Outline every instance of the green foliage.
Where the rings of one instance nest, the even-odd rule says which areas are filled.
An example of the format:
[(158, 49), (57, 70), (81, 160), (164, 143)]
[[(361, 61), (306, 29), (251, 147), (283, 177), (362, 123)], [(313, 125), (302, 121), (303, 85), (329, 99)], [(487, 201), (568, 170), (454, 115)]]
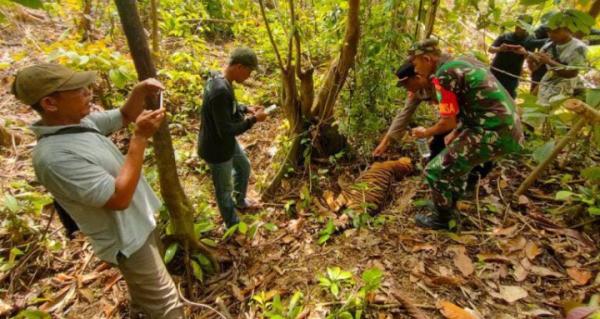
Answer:
[(27, 7), (37, 9), (37, 8), (41, 8), (43, 5), (42, 1), (40, 0), (9, 0), (11, 1)]
[(361, 289), (366, 293), (372, 292), (376, 290), (380, 287), (383, 276), (382, 270), (378, 268), (370, 268), (363, 272), (361, 277), (364, 283), (364, 285)]
[(164, 257), (164, 263), (167, 264), (171, 262), (177, 251), (179, 247), (179, 244), (176, 242), (173, 243), (172, 242), (166, 250)]
[(587, 207), (587, 212), (592, 216), (600, 216), (600, 166), (587, 167), (581, 171), (581, 176), (586, 179), (585, 185), (579, 185), (575, 191), (571, 189), (567, 190), (564, 189), (559, 191), (555, 194), (555, 199), (560, 201), (573, 202), (579, 203)]
[(98, 72), (100, 82), (99, 89), (96, 94), (100, 99), (105, 108), (111, 108), (122, 104), (128, 92), (136, 81), (137, 76), (131, 59), (112, 49), (105, 40), (101, 40), (91, 43), (87, 42), (81, 43), (72, 39), (68, 39), (48, 46), (45, 50), (48, 54), (47, 58), (48, 62), (53, 62), (63, 64), (77, 70), (93, 70)]
[(328, 319), (343, 318), (358, 319), (362, 317), (368, 303), (372, 298), (373, 294), (380, 288), (383, 277), (383, 271), (377, 268), (371, 268), (364, 271), (361, 275), (362, 282), (358, 284), (352, 280), (352, 273), (342, 270), (338, 267), (328, 267), (326, 275), (317, 277), (321, 286), (325, 287), (333, 296), (337, 300), (342, 300), (341, 306), (333, 308), (327, 317)]
[(400, 13), (408, 6), (406, 2), (391, 0), (371, 4), (369, 8), (363, 5), (363, 11), (361, 15), (361, 38), (356, 58), (355, 66), (350, 73), (347, 82), (347, 87), (340, 96), (340, 107), (337, 112), (338, 123), (341, 131), (351, 142), (359, 154), (364, 155), (370, 153), (375, 143), (379, 140), (381, 133), (389, 124), (396, 110), (403, 106), (401, 90), (396, 85), (397, 80), (394, 74), (395, 69), (401, 65), (406, 57), (405, 51), (412, 41), (408, 34), (396, 30), (404, 22), (405, 17)]
[(339, 267), (328, 267), (325, 275), (318, 277), (319, 285), (325, 288), (332, 293), (335, 298), (338, 298), (341, 288), (345, 285), (351, 283), (352, 273), (343, 270)]
[(538, 5), (546, 3), (549, 0), (521, 0), (518, 2), (522, 5), (530, 6), (533, 5)]
[(329, 219), (325, 227), (319, 233), (319, 238), (318, 243), (321, 245), (325, 244), (330, 238), (331, 236), (335, 231), (335, 227), (333, 221), (333, 219)]
[(600, 166), (592, 166), (594, 167), (589, 167), (582, 170), (581, 173), (582, 177), (583, 177), (587, 180), (592, 183), (596, 183), (600, 182)]
[(563, 28), (568, 28), (571, 32), (575, 33), (580, 32), (584, 34), (589, 34), (591, 28), (595, 23), (594, 18), (588, 14), (574, 9), (565, 9), (567, 10), (562, 10), (552, 15), (549, 19), (547, 24), (550, 29)]
[(256, 304), (261, 311), (263, 316), (270, 319), (295, 319), (304, 309), (302, 304), (304, 296), (302, 292), (296, 291), (292, 296), (287, 303), (282, 302), (279, 293), (275, 291), (266, 292), (262, 291), (260, 293), (253, 295), (252, 302)]
[[(29, 238), (39, 233), (40, 226), (31, 218), (40, 215), (42, 208), (46, 205), (52, 203), (49, 196), (32, 191), (25, 191), (14, 196), (5, 192), (0, 209), (0, 226), (4, 231), (2, 236), (8, 236), (9, 240), (15, 245), (21, 244)], [(25, 184), (21, 184), (17, 183), (12, 185), (18, 187), (24, 187), (22, 190), (33, 189)]]
[(555, 146), (555, 141), (549, 141), (538, 148), (534, 150), (532, 156), (535, 162), (540, 163), (546, 159), (551, 153)]
[(26, 309), (19, 312), (13, 319), (48, 319), (52, 318), (51, 315), (43, 311), (39, 310), (30, 309)]

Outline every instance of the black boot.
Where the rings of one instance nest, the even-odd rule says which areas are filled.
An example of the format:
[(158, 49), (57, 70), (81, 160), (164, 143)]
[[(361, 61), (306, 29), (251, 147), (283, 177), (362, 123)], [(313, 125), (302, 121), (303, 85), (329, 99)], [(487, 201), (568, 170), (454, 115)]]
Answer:
[(425, 214), (417, 214), (415, 217), (415, 222), (417, 226), (424, 228), (428, 228), (436, 230), (450, 230), (449, 223), (452, 217), (452, 209), (441, 209), (436, 207), (431, 210), (431, 214), (427, 215)]

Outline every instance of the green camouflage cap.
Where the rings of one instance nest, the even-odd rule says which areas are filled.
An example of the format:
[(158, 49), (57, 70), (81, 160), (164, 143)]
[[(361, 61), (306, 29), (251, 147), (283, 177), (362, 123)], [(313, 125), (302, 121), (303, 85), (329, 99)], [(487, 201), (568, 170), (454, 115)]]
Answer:
[(92, 71), (77, 72), (59, 64), (39, 64), (32, 66), (26, 67), (18, 71), (12, 86), (11, 91), (17, 99), (28, 105), (32, 105), (38, 102), (43, 98), (55, 92), (62, 91), (72, 90), (88, 86), (94, 82), (96, 73)]
[(439, 53), (440, 51), (439, 47), (438, 46), (439, 41), (434, 38), (430, 38), (414, 43), (409, 50), (409, 55), (414, 56), (422, 54), (435, 52)]
[(255, 53), (252, 49), (245, 47), (239, 47), (234, 49), (230, 56), (229, 63), (231, 65), (236, 64), (240, 64), (254, 70), (258, 68), (258, 61), (257, 57)]

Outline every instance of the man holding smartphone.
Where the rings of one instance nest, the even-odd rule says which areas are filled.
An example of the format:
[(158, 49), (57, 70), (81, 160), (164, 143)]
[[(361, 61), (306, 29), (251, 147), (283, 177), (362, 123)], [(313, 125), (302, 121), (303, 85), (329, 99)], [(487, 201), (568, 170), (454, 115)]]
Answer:
[(247, 189), (251, 168), (249, 159), (235, 138), (250, 129), (257, 122), (264, 121), (267, 116), (263, 108), (248, 107), (237, 102), (233, 86), (234, 82), (241, 83), (248, 79), (250, 75), (258, 66), (257, 56), (251, 49), (242, 47), (234, 50), (231, 55), (228, 64), (222, 73), (218, 72), (211, 73), (205, 87), (201, 112), (201, 126), (198, 141), (198, 155), (209, 164), (215, 191), (216, 198), (220, 213), (227, 228), (231, 227), (240, 222), (235, 210), (255, 209), (260, 207), (259, 203), (254, 202), (246, 198)]

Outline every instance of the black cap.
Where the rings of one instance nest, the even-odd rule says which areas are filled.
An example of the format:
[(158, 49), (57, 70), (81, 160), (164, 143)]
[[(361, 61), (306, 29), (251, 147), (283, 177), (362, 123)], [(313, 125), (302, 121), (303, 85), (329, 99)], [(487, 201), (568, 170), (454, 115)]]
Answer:
[(399, 67), (395, 74), (398, 78), (400, 83), (406, 80), (410, 77), (416, 75), (415, 71), (414, 66), (410, 61), (406, 61), (403, 65)]

